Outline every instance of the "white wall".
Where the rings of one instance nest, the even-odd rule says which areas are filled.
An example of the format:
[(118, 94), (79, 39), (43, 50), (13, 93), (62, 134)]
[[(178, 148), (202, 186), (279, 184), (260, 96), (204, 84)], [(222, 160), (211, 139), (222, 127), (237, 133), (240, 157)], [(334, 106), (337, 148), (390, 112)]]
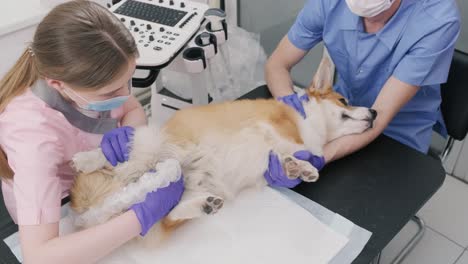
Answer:
[(35, 26), (31, 26), (15, 32), (10, 33), (6, 35), (0, 35), (0, 58), (2, 62), (0, 65), (0, 78), (4, 76), (8, 70), (12, 67), (27, 46), (27, 43), (31, 41), (33, 35), (35, 30)]
[(35, 25), (40, 21), (47, 11), (45, 8), (41, 8), (39, 0), (22, 0), (20, 1), (8, 1), (2, 2), (2, 7), (0, 10), (0, 57), (1, 61), (0, 66), (0, 77), (2, 77), (13, 65), (32, 39), (35, 29)]
[[(297, 15), (304, 5), (306, 1), (302, 0), (296, 1), (272, 0), (239, 0), (240, 26), (249, 31), (259, 33), (261, 37), (261, 43), (268, 55), (270, 55), (295, 21)], [(297, 66), (293, 68), (292, 74), (294, 82), (298, 85), (303, 87), (308, 86), (317, 68), (323, 53), (323, 46), (321, 43), (309, 53)]]

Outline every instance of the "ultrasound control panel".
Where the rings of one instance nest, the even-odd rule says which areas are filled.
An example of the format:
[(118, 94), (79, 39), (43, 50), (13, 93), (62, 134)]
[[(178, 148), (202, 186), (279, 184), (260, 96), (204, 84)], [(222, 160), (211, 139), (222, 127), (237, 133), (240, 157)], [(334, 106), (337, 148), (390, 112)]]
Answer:
[(130, 31), (134, 37), (137, 44), (140, 56), (137, 60), (137, 65), (142, 66), (154, 67), (163, 65), (170, 61), (187, 43), (199, 29), (204, 19), (204, 12), (209, 9), (208, 5), (191, 1), (179, 0), (126, 0), (114, 5), (110, 9)]

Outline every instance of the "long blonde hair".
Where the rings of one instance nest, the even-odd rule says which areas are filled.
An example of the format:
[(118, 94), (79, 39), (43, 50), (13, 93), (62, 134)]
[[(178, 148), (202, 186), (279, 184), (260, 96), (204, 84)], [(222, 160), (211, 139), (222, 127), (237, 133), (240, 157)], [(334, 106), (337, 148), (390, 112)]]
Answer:
[[(138, 57), (138, 51), (134, 40), (131, 34), (117, 18), (105, 8), (96, 3), (83, 0), (77, 0), (62, 4), (56, 7), (40, 22), (34, 35), (33, 41), (20, 57), (16, 63), (9, 71), (0, 82), (0, 113), (2, 113), (13, 98), (23, 93), (39, 79), (44, 77), (62, 81), (73, 87), (79, 87), (93, 89), (97, 89), (110, 83), (128, 67), (129, 59)], [(4, 179), (12, 179), (14, 174), (8, 163), (5, 153), (0, 149), (0, 177)]]

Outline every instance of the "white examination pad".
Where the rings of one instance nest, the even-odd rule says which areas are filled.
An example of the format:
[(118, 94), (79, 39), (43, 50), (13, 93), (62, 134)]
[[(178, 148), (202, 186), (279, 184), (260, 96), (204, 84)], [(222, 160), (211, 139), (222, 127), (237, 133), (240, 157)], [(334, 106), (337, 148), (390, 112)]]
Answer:
[(308, 211), (323, 223), (342, 235), (346, 236), (349, 240), (347, 244), (328, 264), (343, 264), (352, 263), (362, 251), (372, 235), (372, 233), (359, 226), (356, 225), (349, 220), (331, 211), (317, 203), (287, 188), (275, 188), (280, 192)]
[[(241, 193), (234, 202), (228, 203), (215, 215), (193, 220), (179, 227), (162, 246), (149, 252), (129, 246), (127, 252), (120, 252), (119, 256), (112, 256), (109, 260), (101, 263), (127, 263), (131, 261), (135, 263), (180, 263), (188, 264), (251, 263), (298, 263), (328, 263), (347, 243), (348, 239), (329, 228), (299, 206), (272, 189), (265, 188), (261, 191), (248, 191)], [(123, 255), (130, 257), (124, 260)]]
[[(287, 191), (280, 190), (283, 194), (266, 187), (261, 191), (245, 191), (233, 202), (227, 203), (223, 209), (215, 215), (193, 220), (179, 227), (165, 243), (159, 248), (149, 251), (137, 248), (132, 244), (127, 244), (99, 263), (110, 263), (114, 264), (125, 263), (202, 263), (206, 264), (215, 263), (282, 263), (286, 262), (295, 263), (350, 263), (362, 249), (370, 237), (370, 233), (356, 226), (347, 220), (327, 210), (315, 203), (308, 204), (304, 201), (297, 201), (301, 196), (290, 195)], [(18, 242), (13, 238), (16, 234), (4, 240), (21, 261)], [(68, 216), (61, 221), (61, 234), (65, 233), (72, 228)], [(350, 245), (348, 237), (352, 237), (353, 228), (362, 231), (360, 239), (351, 238), (354, 245)], [(319, 213), (321, 217), (317, 218), (310, 213)], [(337, 262), (337, 258), (341, 260), (347, 262)], [(284, 198), (285, 193), (290, 199)]]

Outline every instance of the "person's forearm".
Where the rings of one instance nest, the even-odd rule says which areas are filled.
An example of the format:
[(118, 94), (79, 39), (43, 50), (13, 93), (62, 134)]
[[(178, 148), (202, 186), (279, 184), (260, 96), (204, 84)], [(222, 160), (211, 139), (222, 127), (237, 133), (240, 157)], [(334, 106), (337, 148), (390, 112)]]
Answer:
[(339, 159), (360, 149), (366, 146), (376, 138), (383, 132), (394, 117), (400, 110), (418, 91), (420, 87), (405, 83), (392, 76), (387, 81), (377, 97), (377, 98), (372, 107), (378, 114), (376, 120), (374, 120), (373, 128), (361, 134), (342, 137), (327, 144), (324, 149), (324, 157), (327, 163)]
[(269, 61), (265, 68), (265, 76), (267, 84), (274, 98), (285, 96), (289, 95), (293, 93), (293, 82), (290, 75), (290, 69), (280, 65), (278, 65), (271, 61)]
[(265, 78), (270, 91), (275, 98), (289, 95), (293, 93), (293, 82), (290, 73), (291, 69), (306, 55), (308, 51), (300, 49), (290, 42), (288, 37), (286, 34), (280, 42), (277, 47), (268, 60), (265, 67)]
[(380, 107), (374, 106), (373, 108), (379, 113), (373, 123), (373, 128), (369, 129), (361, 134), (348, 135), (337, 139), (332, 141), (325, 145), (324, 150), (324, 157), (327, 164), (335, 160), (340, 159), (347, 155), (351, 154), (362, 148), (366, 146), (378, 137), (386, 128), (388, 123), (391, 119), (393, 115), (389, 115), (382, 111)]
[(147, 125), (147, 120), (146, 115), (143, 108), (141, 104), (136, 98), (136, 97), (132, 95), (127, 101), (124, 105), (124, 113), (125, 113), (121, 120), (121, 125), (124, 126), (129, 126), (134, 127), (143, 126)]
[(144, 126), (148, 124), (148, 120), (146, 119), (146, 115), (144, 109), (143, 111), (143, 107), (138, 107), (127, 113), (122, 119), (122, 125), (124, 126), (128, 126), (135, 127)]
[(351, 154), (360, 149), (366, 146), (370, 143), (380, 134), (374, 130), (369, 130), (361, 134), (344, 136), (344, 137), (335, 140), (325, 145), (324, 152), (324, 157), (327, 164), (335, 160), (342, 158), (347, 155)]
[(122, 119), (122, 125), (125, 126), (130, 126), (135, 127), (147, 125), (147, 120), (146, 115), (142, 106), (138, 106), (127, 113)]
[(69, 263), (68, 264), (94, 263), (110, 253), (115, 249), (136, 236), (141, 232), (141, 226), (133, 210), (130, 210), (125, 213), (105, 223), (85, 230), (60, 237), (54, 238), (48, 241), (39, 248), (35, 249), (33, 253), (29, 254), (29, 258), (25, 258), (24, 264), (32, 263), (39, 264)]

